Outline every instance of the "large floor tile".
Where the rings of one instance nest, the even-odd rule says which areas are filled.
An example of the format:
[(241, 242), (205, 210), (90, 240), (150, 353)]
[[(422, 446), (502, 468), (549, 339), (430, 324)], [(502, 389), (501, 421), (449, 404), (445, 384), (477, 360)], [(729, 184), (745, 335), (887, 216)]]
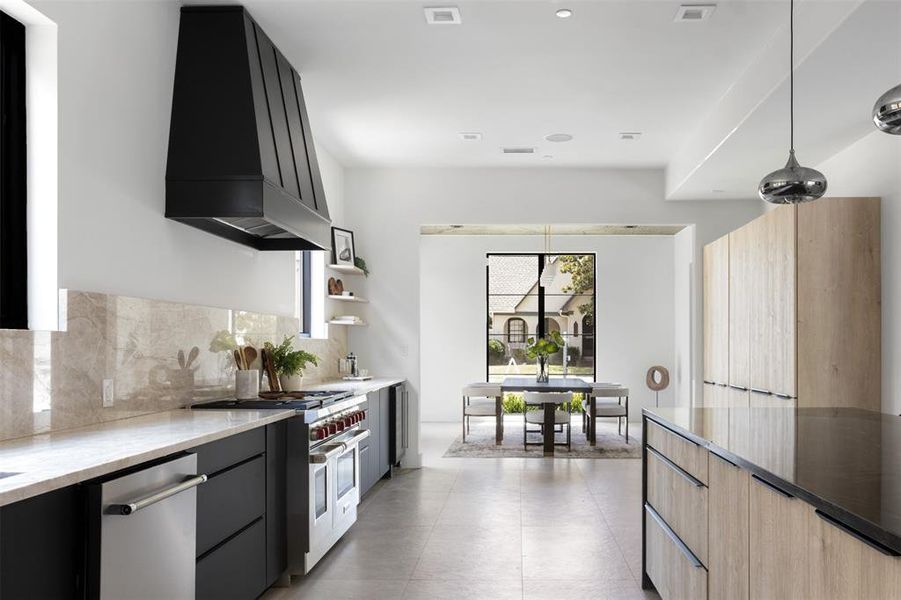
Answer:
[(271, 590), (264, 596), (264, 600), (302, 600), (311, 599), (346, 600), (401, 600), (408, 581), (372, 580), (338, 580), (306, 579), (294, 584), (289, 588), (275, 588)]
[(411, 580), (404, 593), (404, 600), (459, 600), (463, 599), (480, 600), (522, 600), (522, 581), (516, 581), (473, 580), (463, 581), (416, 580)]
[(644, 592), (637, 583), (631, 580), (612, 580), (600, 581), (572, 580), (526, 580), (523, 584), (523, 600), (643, 600), (660, 599), (656, 592)]

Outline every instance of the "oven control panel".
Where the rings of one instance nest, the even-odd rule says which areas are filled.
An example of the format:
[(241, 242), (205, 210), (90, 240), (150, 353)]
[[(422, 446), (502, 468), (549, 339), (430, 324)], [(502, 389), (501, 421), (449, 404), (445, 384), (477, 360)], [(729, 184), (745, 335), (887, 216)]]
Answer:
[(322, 441), (334, 436), (338, 435), (360, 423), (366, 419), (366, 410), (354, 410), (310, 425), (310, 440), (314, 442)]

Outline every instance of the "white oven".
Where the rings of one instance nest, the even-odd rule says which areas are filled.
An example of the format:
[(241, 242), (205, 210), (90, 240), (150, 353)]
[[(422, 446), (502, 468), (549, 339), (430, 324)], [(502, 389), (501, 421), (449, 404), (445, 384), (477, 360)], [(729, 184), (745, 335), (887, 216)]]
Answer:
[(304, 573), (308, 573), (333, 545), (356, 521), (357, 509), (360, 499), (360, 471), (361, 467), (359, 443), (370, 435), (369, 430), (355, 429), (340, 438), (311, 449), (309, 465), (309, 549), (304, 558)]

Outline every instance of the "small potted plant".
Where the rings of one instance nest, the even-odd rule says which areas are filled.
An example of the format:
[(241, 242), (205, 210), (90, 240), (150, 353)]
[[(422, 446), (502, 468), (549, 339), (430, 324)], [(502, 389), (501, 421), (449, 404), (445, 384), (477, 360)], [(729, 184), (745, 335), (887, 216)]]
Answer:
[(538, 370), (536, 381), (539, 383), (546, 383), (549, 381), (548, 362), (550, 355), (557, 353), (562, 349), (564, 342), (562, 336), (558, 331), (554, 331), (543, 338), (528, 338), (526, 350), (527, 357), (532, 360), (537, 360)]
[(301, 389), (303, 384), (303, 372), (309, 363), (318, 366), (319, 356), (302, 350), (295, 350), (293, 346), (293, 336), (286, 336), (281, 344), (275, 346), (269, 342), (265, 342), (265, 347), (272, 358), (273, 366), (278, 376), (282, 389), (286, 391), (296, 391)]

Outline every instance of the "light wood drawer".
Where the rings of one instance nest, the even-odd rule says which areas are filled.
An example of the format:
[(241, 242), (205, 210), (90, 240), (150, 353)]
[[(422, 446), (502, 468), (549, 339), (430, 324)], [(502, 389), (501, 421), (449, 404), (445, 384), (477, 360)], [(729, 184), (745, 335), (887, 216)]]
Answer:
[(646, 571), (663, 600), (707, 600), (707, 572), (701, 563), (668, 527), (660, 516), (647, 504), (644, 517), (646, 524)]
[(708, 475), (707, 450), (691, 441), (667, 429), (647, 418), (647, 444), (658, 451), (671, 461), (706, 485)]
[(704, 484), (652, 448), (648, 448), (647, 465), (647, 500), (656, 511), (702, 563), (707, 564), (708, 530), (708, 491)]

